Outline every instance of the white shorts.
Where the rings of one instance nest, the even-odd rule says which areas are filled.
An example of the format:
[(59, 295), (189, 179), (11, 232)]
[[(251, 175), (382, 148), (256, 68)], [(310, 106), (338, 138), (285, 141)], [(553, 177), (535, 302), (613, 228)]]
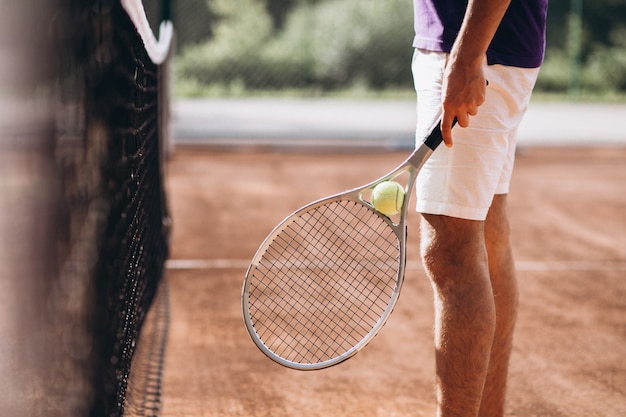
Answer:
[[(478, 108), (478, 115), (470, 117), (470, 124), (468, 128), (454, 127), (453, 132), (454, 147), (439, 146), (426, 163), (419, 174), (416, 183), (417, 211), (422, 213), (437, 214), (473, 220), (485, 220), (495, 194), (508, 194), (515, 155), (517, 129), (526, 111), (539, 70), (499, 65), (489, 65), (485, 64), (484, 72), (489, 83), (484, 103)], [(416, 50), (413, 57), (412, 68), (417, 98), (417, 114), (416, 143), (421, 143), (441, 116), (441, 91), (443, 75), (448, 54), (444, 53)]]

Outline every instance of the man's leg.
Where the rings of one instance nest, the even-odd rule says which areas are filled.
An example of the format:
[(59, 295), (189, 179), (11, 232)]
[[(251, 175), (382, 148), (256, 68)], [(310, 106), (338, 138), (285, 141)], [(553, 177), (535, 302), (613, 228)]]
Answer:
[(496, 195), (485, 222), (466, 220), (443, 216), (424, 215), (422, 223), (422, 257), (434, 290), (436, 319), (435, 334), (437, 376), (438, 416), (466, 416), (499, 417), (503, 416), (507, 375), (517, 309), (517, 290), (506, 209), (506, 195)]
[(509, 236), (510, 230), (507, 215), (507, 196), (504, 194), (495, 196), (485, 222), (485, 238), (488, 255), (489, 268), (495, 303), (496, 313), (496, 329), (491, 354), (489, 369), (483, 394), (479, 416), (484, 417), (501, 417), (504, 412), (505, 394), (508, 371), (518, 304), (518, 295), (515, 269)]
[(435, 304), (435, 337), (437, 380), (438, 417), (474, 417), (478, 415), (489, 366), (496, 323), (496, 313), (490, 278), (485, 235), (484, 222), (437, 215), (423, 214), (422, 229), (422, 259), (433, 288)]

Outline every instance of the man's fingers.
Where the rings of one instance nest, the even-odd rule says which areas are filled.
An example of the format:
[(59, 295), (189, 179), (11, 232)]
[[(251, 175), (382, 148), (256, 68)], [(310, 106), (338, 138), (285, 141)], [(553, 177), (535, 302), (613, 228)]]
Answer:
[(451, 96), (443, 101), (443, 113), (441, 123), (441, 129), (443, 140), (446, 146), (450, 147), (453, 145), (452, 134), (452, 128), (457, 122), (460, 127), (465, 128), (469, 126), (470, 122), (470, 116), (474, 116), (478, 114), (479, 107), (485, 100), (486, 87), (489, 83), (486, 80), (483, 90), (474, 95), (474, 100), (467, 100), (465, 104), (458, 100), (459, 96)]
[(441, 123), (441, 128), (442, 136), (444, 143), (447, 147), (452, 147), (453, 145), (452, 135), (451, 131), (452, 127), (457, 118), (451, 117), (444, 113)]
[(466, 113), (460, 113), (456, 118), (459, 125), (460, 126), (464, 128), (468, 127), (470, 122), (469, 118), (470, 114)]
[(441, 122), (441, 130), (444, 143), (448, 148), (453, 146), (452, 132), (452, 128), (458, 123), (458, 117), (453, 117), (451, 122), (448, 121), (449, 117), (445, 114), (443, 114)]

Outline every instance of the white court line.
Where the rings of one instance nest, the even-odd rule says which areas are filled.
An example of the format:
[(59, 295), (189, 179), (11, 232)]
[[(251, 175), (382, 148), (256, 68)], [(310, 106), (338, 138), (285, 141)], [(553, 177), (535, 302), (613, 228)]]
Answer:
[(520, 261), (515, 264), (517, 270), (526, 271), (626, 271), (626, 261)]
[[(516, 269), (520, 271), (626, 271), (626, 261), (516, 261)], [(171, 259), (166, 262), (166, 268), (172, 270), (216, 269), (247, 269), (251, 260), (239, 259)], [(406, 269), (417, 269), (422, 268), (421, 262), (413, 261), (407, 261)]]
[(166, 261), (166, 268), (169, 269), (179, 270), (190, 269), (234, 269), (247, 268), (250, 262), (250, 261), (239, 259), (171, 259)]

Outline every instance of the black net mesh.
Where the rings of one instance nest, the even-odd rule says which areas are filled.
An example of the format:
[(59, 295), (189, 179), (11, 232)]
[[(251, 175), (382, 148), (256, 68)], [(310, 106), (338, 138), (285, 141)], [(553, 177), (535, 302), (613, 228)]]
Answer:
[(159, 415), (160, 385), (168, 320), (167, 295), (163, 273), (168, 250), (168, 219), (163, 178), (167, 128), (167, 64), (156, 65), (149, 58), (139, 33), (118, 1), (55, 0), (44, 7), (34, 0), (16, 3), (2, 21), (10, 25), (10, 36), (20, 44), (13, 50), (20, 66), (0, 73), (3, 83), (14, 88), (0, 102), (16, 116), (1, 118), (0, 155), (0, 233), (0, 289), (3, 320), (0, 335), (0, 416), (85, 416)]

